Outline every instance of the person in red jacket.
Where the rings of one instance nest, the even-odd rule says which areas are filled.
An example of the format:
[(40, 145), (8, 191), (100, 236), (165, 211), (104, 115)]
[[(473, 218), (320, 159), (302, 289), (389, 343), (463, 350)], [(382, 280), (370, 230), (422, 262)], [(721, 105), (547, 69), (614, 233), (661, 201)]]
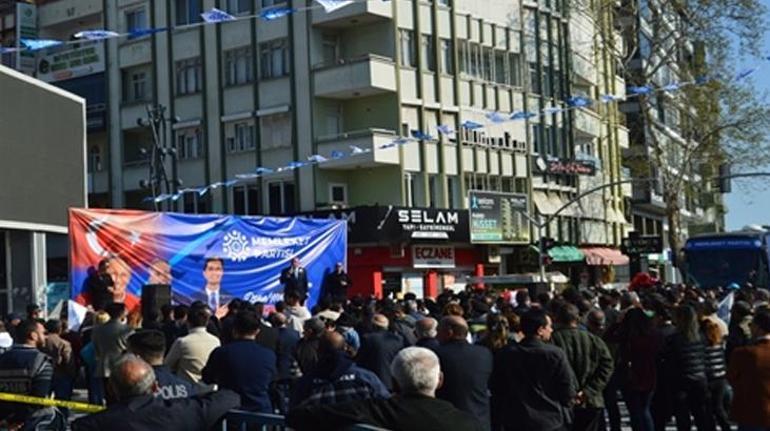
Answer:
[(770, 310), (763, 308), (756, 312), (751, 325), (751, 330), (755, 340), (752, 344), (737, 348), (731, 353), (727, 375), (727, 379), (733, 388), (734, 396), (730, 413), (730, 418), (739, 425), (739, 431), (770, 430)]

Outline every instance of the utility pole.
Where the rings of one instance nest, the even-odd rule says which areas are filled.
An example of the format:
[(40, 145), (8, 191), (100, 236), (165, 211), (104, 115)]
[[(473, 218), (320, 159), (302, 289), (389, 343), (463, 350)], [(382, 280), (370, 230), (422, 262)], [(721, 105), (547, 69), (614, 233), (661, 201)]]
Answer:
[[(162, 105), (146, 105), (147, 118), (138, 118), (137, 125), (151, 128), (153, 144), (149, 156), (149, 166), (148, 179), (140, 181), (140, 187), (150, 190), (155, 211), (162, 209), (157, 201), (157, 197), (164, 194), (173, 195), (177, 193), (177, 189), (181, 182), (177, 177), (177, 151), (174, 145), (167, 146), (167, 125), (168, 121), (165, 116), (166, 107)], [(168, 156), (171, 160), (172, 175), (170, 180), (166, 172), (166, 160)], [(167, 199), (166, 210), (170, 211), (175, 209), (175, 200)], [(141, 149), (146, 154), (147, 150)]]

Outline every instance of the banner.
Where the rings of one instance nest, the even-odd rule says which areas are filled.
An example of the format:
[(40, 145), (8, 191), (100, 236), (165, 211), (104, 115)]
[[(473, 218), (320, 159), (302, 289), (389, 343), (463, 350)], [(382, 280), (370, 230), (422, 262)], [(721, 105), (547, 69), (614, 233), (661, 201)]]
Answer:
[(525, 216), (528, 210), (528, 196), (525, 194), (492, 192), (472, 190), (469, 193), (470, 231), (470, 238), (472, 243), (518, 243), (527, 244), (530, 240), (528, 221)]
[(119, 210), (69, 209), (72, 297), (82, 304), (89, 304), (88, 283), (94, 279), (100, 261), (106, 257), (115, 256), (106, 271), (114, 281), (115, 300), (122, 299), (130, 310), (138, 307), (142, 287), (146, 284), (171, 284), (174, 303), (189, 304), (197, 300), (211, 304), (211, 291), (216, 291), (217, 311), (221, 312), (232, 297), (269, 304), (283, 300), (283, 287), (279, 279), (282, 271), (290, 266), (293, 259), (297, 257), (307, 273), (309, 293), (308, 308), (317, 301), (325, 276), (334, 269), (335, 264), (346, 260), (347, 227), (345, 221), (300, 218), (244, 217), (225, 215), (199, 215)]

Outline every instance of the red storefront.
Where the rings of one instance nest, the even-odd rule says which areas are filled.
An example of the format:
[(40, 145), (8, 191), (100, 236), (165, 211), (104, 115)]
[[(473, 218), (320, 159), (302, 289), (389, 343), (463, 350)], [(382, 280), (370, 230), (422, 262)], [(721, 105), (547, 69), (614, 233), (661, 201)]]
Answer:
[(468, 214), (467, 210), (449, 210), (426, 208), (411, 208), (387, 206), (373, 206), (312, 213), (313, 217), (331, 217), (348, 220), (348, 273), (352, 279), (351, 294), (374, 295), (380, 297), (390, 292), (413, 292), (419, 297), (435, 297), (444, 289), (459, 289), (465, 286), (465, 276), (479, 276), (491, 270), (496, 272), (496, 267), (485, 264), (487, 257), (487, 246), (471, 245), (470, 240)]

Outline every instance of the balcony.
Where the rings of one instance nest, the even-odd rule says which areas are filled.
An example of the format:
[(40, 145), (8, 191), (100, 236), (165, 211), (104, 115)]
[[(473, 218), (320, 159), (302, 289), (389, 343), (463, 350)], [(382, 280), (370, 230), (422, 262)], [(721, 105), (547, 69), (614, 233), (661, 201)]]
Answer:
[(593, 138), (599, 137), (601, 125), (598, 116), (592, 112), (584, 109), (575, 110), (575, 127), (577, 134), (582, 137)]
[(381, 145), (389, 143), (398, 138), (395, 131), (380, 129), (367, 129), (347, 132), (336, 135), (319, 137), (316, 141), (319, 154), (330, 159), (334, 151), (338, 151), (347, 155), (351, 154), (352, 146), (367, 152), (357, 155), (353, 155), (337, 160), (330, 160), (318, 166), (322, 169), (351, 169), (375, 167), (379, 165), (400, 165), (398, 146), (385, 149), (376, 149)]
[(314, 79), (315, 97), (345, 99), (370, 96), (390, 92), (395, 92), (397, 88), (396, 81), (396, 70), (394, 62), (389, 58), (371, 54), (351, 59), (340, 60), (333, 63), (323, 63), (314, 67)]
[(573, 53), (571, 57), (572, 61), (573, 70), (576, 79), (586, 85), (595, 85), (597, 72), (596, 68), (587, 60), (576, 53)]
[(392, 6), (390, 2), (379, 0), (371, 0), (361, 2), (357, 1), (347, 6), (341, 8), (331, 13), (327, 13), (322, 9), (314, 9), (312, 12), (312, 25), (332, 28), (340, 28), (371, 24), (381, 21), (392, 19)]

